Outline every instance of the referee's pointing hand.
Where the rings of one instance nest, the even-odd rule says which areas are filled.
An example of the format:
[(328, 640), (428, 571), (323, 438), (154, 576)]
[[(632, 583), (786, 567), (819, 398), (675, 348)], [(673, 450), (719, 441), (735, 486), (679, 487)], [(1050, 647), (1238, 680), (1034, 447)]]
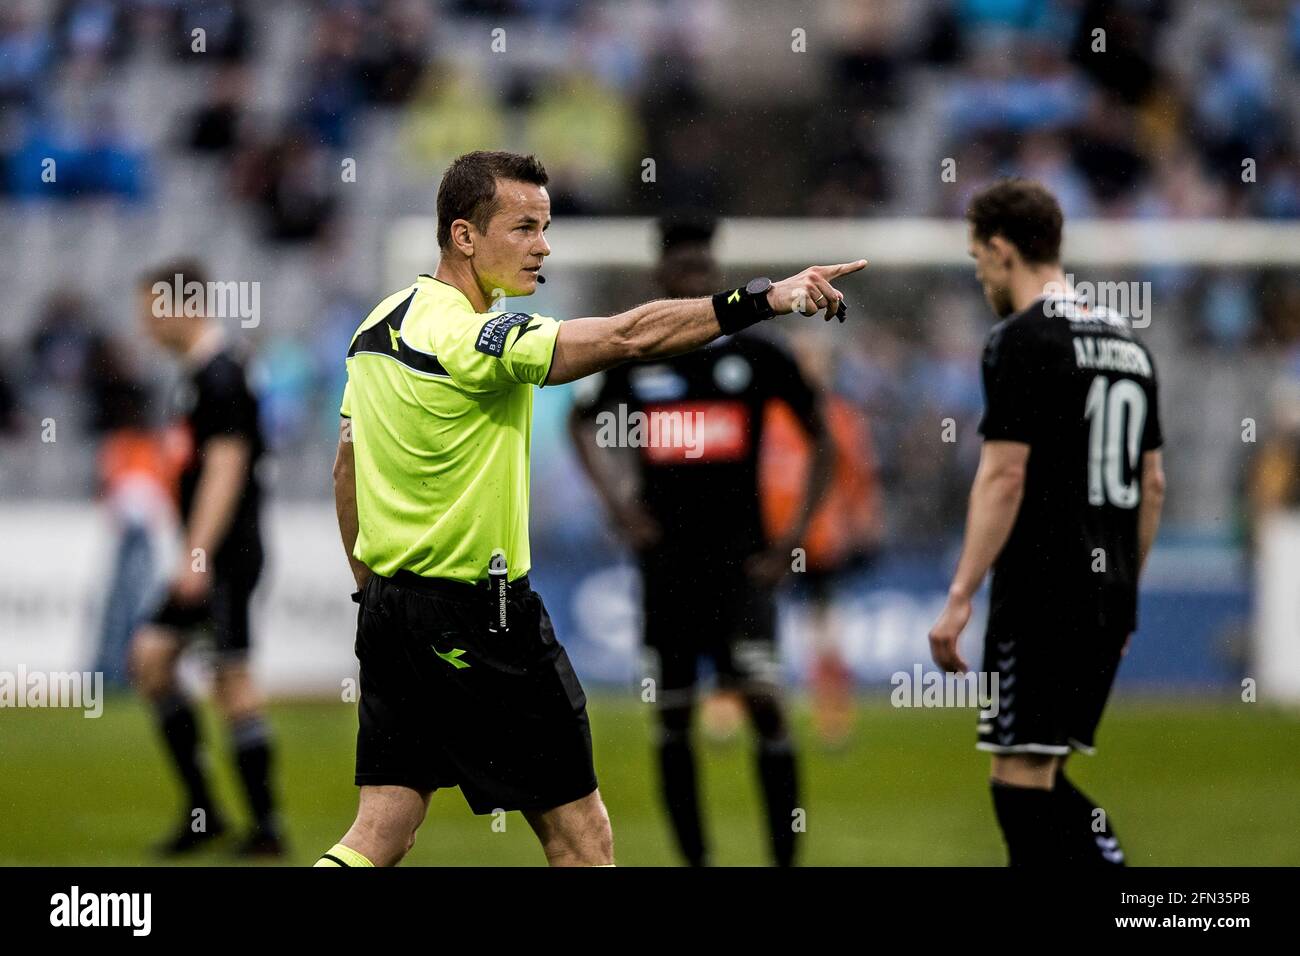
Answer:
[(867, 265), (867, 260), (862, 259), (852, 262), (833, 265), (809, 267), (796, 275), (772, 284), (768, 292), (768, 302), (779, 315), (795, 312), (809, 316), (823, 310), (828, 321), (837, 315), (843, 320), (840, 310), (844, 300), (843, 295), (831, 285), (832, 280), (860, 271)]

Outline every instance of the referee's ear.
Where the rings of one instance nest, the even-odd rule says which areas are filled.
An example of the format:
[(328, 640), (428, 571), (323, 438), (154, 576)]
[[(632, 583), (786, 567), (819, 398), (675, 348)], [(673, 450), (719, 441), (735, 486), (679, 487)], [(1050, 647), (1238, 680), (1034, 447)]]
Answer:
[(471, 258), (474, 254), (474, 247), (475, 231), (469, 221), (464, 219), (455, 219), (450, 228), (450, 241), (452, 246), (466, 258)]

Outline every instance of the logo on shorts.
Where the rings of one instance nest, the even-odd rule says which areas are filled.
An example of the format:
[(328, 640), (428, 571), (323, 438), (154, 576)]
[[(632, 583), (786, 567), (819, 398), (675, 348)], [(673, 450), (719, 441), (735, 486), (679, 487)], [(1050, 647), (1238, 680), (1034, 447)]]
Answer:
[(434, 651), (436, 655), (457, 669), (465, 669), (470, 667), (471, 665), (459, 659), (467, 652), (463, 649), (455, 648), (448, 652), (442, 652), (434, 648)]

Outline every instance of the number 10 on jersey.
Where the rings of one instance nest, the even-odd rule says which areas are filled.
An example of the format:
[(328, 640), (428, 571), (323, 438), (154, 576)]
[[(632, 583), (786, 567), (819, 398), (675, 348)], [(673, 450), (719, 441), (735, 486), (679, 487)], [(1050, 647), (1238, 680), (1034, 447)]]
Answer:
[[(1102, 374), (1094, 378), (1087, 395), (1084, 417), (1089, 421), (1088, 498), (1090, 505), (1101, 506), (1107, 503), (1126, 509), (1135, 507), (1141, 498), (1137, 475), (1139, 448), (1147, 411), (1146, 395), (1140, 385), (1130, 379), (1119, 379), (1112, 383)], [(1124, 474), (1131, 475), (1130, 481), (1124, 481)]]

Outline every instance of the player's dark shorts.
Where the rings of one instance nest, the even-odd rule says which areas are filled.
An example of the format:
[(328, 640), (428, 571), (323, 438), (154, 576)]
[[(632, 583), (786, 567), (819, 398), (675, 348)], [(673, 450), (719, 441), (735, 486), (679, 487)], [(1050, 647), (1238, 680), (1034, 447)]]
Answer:
[(998, 680), (997, 714), (980, 713), (977, 749), (1000, 753), (1068, 754), (1072, 751), (1093, 752), (1095, 733), (1117, 672), (1128, 629), (1087, 628), (1076, 625), (1035, 627), (992, 623), (984, 641), (983, 671)]
[(492, 606), (489, 588), (399, 572), (392, 579), (373, 574), (362, 591), (355, 650), (360, 664), (360, 700), (355, 781), (357, 785), (399, 785), (422, 791), (459, 786), (474, 813), (553, 808), (589, 795), (597, 787), (585, 694), (562, 646), (558, 642), (543, 602), (524, 577), (510, 584), (506, 632), (489, 633)]
[(263, 562), (261, 552), (233, 565), (218, 565), (211, 568), (212, 583), (207, 599), (196, 603), (180, 603), (169, 594), (164, 597), (160, 605), (149, 617), (149, 622), (157, 626), (173, 629), (183, 639), (188, 639), (205, 630), (210, 630), (215, 649), (222, 657), (237, 657), (247, 654), (250, 644), (250, 611), (252, 596), (261, 574)]
[(720, 687), (746, 691), (771, 692), (779, 682), (779, 661), (776, 637), (775, 589), (754, 583), (734, 557), (726, 562), (703, 559), (675, 559), (658, 557), (641, 562), (647, 676), (657, 681), (656, 701), (665, 706), (689, 703), (697, 678), (700, 657), (710, 658)]

